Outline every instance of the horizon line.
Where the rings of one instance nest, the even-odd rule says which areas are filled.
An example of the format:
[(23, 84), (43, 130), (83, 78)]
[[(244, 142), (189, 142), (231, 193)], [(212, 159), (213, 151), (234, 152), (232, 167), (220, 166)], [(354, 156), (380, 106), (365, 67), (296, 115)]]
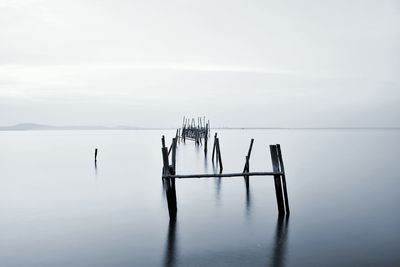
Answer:
[[(43, 130), (176, 130), (182, 127), (163, 126), (165, 127), (147, 127), (139, 126), (119, 125), (115, 126), (93, 125), (64, 125), (62, 126), (46, 124), (26, 123), (20, 123), (15, 125), (7, 126), (0, 126), (0, 131), (19, 131), (36, 130), (34, 131)], [(302, 127), (282, 126), (284, 127), (278, 126), (217, 126), (210, 129), (233, 130), (400, 130), (400, 126), (318, 126), (308, 127), (300, 126)]]

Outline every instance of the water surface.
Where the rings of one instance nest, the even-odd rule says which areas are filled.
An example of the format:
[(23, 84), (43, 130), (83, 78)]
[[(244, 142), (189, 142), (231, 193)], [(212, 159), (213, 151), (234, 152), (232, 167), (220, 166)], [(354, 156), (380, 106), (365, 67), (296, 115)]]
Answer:
[[(272, 177), (251, 177), (247, 191), (243, 177), (176, 180), (178, 211), (176, 224), (169, 222), (166, 200), (161, 180), (161, 135), (165, 134), (169, 142), (175, 131), (161, 130), (147, 131), (40, 131), (0, 132), (0, 267), (94, 266), (400, 266), (400, 218), (398, 205), (400, 198), (400, 164), (400, 130), (219, 130), (224, 173), (242, 171), (250, 139), (255, 138), (250, 167), (252, 171), (272, 171), (268, 144), (281, 143), (285, 163), (291, 214), (288, 219), (278, 217)], [(192, 142), (179, 145), (177, 153), (177, 172), (182, 174), (197, 173), (210, 173), (214, 171), (210, 150), (206, 159), (202, 147), (195, 147)], [(99, 147), (97, 169), (94, 164), (94, 150)]]

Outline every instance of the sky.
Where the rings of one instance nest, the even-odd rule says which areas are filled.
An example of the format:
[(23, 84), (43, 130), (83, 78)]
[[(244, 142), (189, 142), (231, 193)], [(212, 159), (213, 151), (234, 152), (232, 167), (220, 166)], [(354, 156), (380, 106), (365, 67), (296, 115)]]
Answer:
[(58, 125), (101, 125), (112, 126), (123, 125), (149, 127), (174, 127), (180, 125), (183, 116), (207, 116), (213, 126), (250, 127), (400, 127), (400, 1), (370, 0), (302, 1), (229, 1), (95, 0), (0, 0), (0, 126), (27, 122)]

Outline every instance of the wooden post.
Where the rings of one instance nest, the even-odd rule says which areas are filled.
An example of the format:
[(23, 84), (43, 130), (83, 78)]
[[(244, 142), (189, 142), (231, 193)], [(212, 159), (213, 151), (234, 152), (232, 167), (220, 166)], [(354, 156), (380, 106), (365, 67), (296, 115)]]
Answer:
[(163, 134), (161, 141), (162, 139), (162, 147), (165, 147), (165, 138)]
[(168, 156), (170, 154), (173, 146), (173, 138), (172, 141), (168, 151)]
[(216, 146), (217, 133), (215, 133), (214, 138), (213, 150), (212, 155), (212, 160), (214, 163), (214, 158), (215, 154)]
[[(175, 182), (175, 178), (170, 178), (166, 179), (163, 179), (163, 183), (166, 183), (167, 187), (166, 192), (168, 207), (170, 220), (175, 222), (176, 218), (177, 208), (176, 199)], [(170, 166), (169, 167), (168, 149), (165, 145), (165, 139), (163, 135), (162, 138), (162, 142), (163, 148), (162, 146), (163, 167), (163, 175), (171, 175)]]
[(219, 138), (216, 138), (217, 149), (218, 161), (219, 161), (220, 173), (222, 173), (223, 167), (221, 155), (220, 151)]
[[(246, 193), (248, 197), (249, 194), (249, 175), (244, 175), (244, 178), (246, 186)], [(243, 171), (244, 173), (248, 173), (249, 171), (249, 158), (250, 157), (246, 156), (246, 161), (245, 166)]]
[[(284, 201), (282, 191), (282, 186), (281, 179), (280, 175), (274, 175), (274, 180), (276, 195), (277, 203), (279, 214), (284, 214), (285, 212)], [(275, 145), (270, 145), (271, 161), (272, 159), (273, 172), (278, 172), (280, 171), (279, 166), (279, 162), (277, 150), (277, 146)]]
[(248, 173), (249, 169), (249, 165), (250, 157), (252, 150), (254, 139), (251, 139), (251, 140), (247, 156), (246, 155), (246, 160), (243, 172), (246, 172), (246, 169)]
[(173, 174), (177, 173), (176, 172), (176, 155), (177, 139), (175, 138), (173, 138), (172, 145), (172, 166)]
[(177, 208), (176, 190), (175, 187), (175, 178), (167, 178), (169, 179), (164, 179), (164, 183), (166, 183), (166, 192), (168, 208), (170, 221), (174, 221), (176, 220)]
[(167, 147), (162, 147), (163, 166), (163, 172), (165, 175), (169, 175), (171, 174), (169, 168), (169, 164), (168, 151)]
[(276, 144), (277, 148), (278, 157), (280, 165), (280, 172), (282, 172), (282, 183), (284, 196), (285, 204), (285, 210), (287, 214), (290, 214), (290, 210), (289, 205), (288, 196), (286, 184), (286, 180), (284, 166), (283, 161), (280, 144)]
[(97, 158), (98, 150), (99, 149), (95, 148), (95, 162), (97, 162)]

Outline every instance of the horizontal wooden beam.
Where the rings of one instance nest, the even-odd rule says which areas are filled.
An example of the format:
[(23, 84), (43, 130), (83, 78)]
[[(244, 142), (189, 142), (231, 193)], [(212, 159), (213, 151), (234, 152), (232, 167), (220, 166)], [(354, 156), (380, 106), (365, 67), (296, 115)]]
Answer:
[(219, 178), (229, 177), (233, 177), (254, 176), (266, 176), (283, 175), (283, 173), (281, 172), (245, 172), (241, 173), (231, 173), (211, 174), (200, 174), (180, 175), (164, 175), (161, 177), (165, 179), (174, 178), (179, 178), (177, 179), (186, 178), (214, 178), (221, 177)]

